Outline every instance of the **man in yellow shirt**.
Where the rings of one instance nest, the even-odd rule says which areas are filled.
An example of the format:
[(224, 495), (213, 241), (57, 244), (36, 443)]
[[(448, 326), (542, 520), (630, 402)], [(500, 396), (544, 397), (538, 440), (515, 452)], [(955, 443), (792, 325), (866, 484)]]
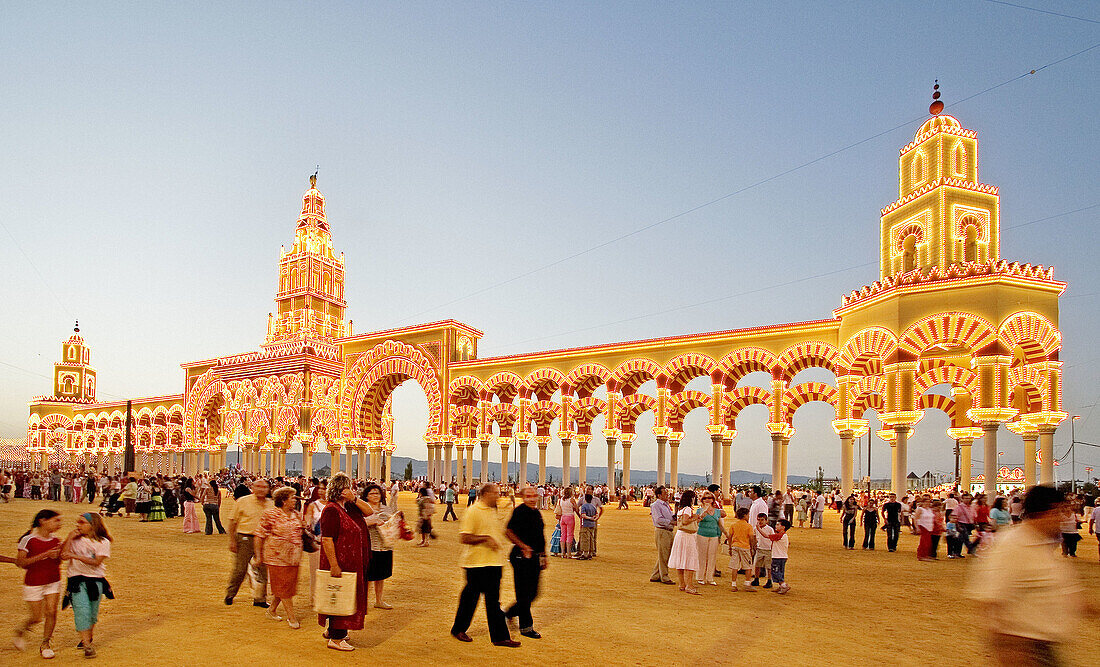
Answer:
[[(226, 605), (231, 605), (248, 571), (248, 566), (254, 555), (259, 562), (260, 554), (254, 552), (254, 543), (255, 535), (259, 529), (260, 519), (264, 511), (275, 506), (268, 496), (269, 486), (265, 479), (260, 478), (254, 481), (251, 486), (252, 494), (240, 498), (235, 504), (229, 520), (229, 551), (235, 555), (234, 562), (224, 600)], [(257, 607), (268, 608), (266, 597), (267, 578), (266, 568), (261, 562), (256, 565), (258, 575), (254, 588), (255, 593), (253, 605)]]
[(499, 490), (496, 484), (488, 483), (481, 488), (478, 499), (463, 515), (459, 537), (463, 546), (459, 561), (459, 566), (465, 569), (466, 584), (460, 595), (459, 605), (451, 633), (457, 639), (464, 642), (472, 641), (466, 632), (469, 628), (480, 597), (484, 595), (491, 642), (496, 646), (517, 647), (521, 644), (511, 639), (505, 618), (499, 602), (500, 585), (505, 557), (505, 540), (502, 523), (497, 511)]

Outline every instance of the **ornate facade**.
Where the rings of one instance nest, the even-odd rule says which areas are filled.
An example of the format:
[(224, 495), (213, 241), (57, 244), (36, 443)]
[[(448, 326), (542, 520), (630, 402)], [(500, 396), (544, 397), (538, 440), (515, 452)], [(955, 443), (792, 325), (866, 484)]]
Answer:
[[(1053, 432), (1062, 419), (1058, 300), (1067, 285), (1054, 279), (1052, 269), (1000, 259), (998, 189), (979, 181), (977, 135), (949, 115), (933, 115), (900, 152), (898, 198), (880, 211), (880, 279), (845, 296), (830, 317), (819, 320), (479, 359), (480, 331), (454, 320), (355, 335), (345, 317), (343, 254), (337, 258), (315, 177), (304, 197), (292, 247), (280, 259), (276, 312), (269, 316), (267, 337), (257, 352), (185, 363), (182, 394), (133, 400), (133, 434), (140, 465), (166, 469), (178, 460), (186, 471), (222, 465), (228, 445), (241, 445), (246, 468), (280, 472), (292, 441), (302, 443), (307, 469), (318, 446), (334, 454), (335, 465), (377, 477), (392, 447), (391, 392), (411, 379), (423, 389), (430, 407), (426, 441), (430, 478), (471, 482), (475, 453), (485, 480), (493, 441), (504, 464), (515, 446), (522, 471), (537, 447), (538, 482), (544, 482), (548, 447), (561, 446), (565, 483), (587, 480), (591, 442), (606, 451), (607, 480), (621, 459), (624, 484), (630, 484), (631, 451), (640, 415), (652, 412), (657, 448), (639, 455), (655, 462), (660, 478), (675, 484), (686, 415), (696, 409), (707, 413), (713, 468), (728, 485), (741, 411), (766, 410), (772, 445), (772, 478), (784, 485), (794, 414), (804, 405), (817, 400), (833, 407), (845, 493), (853, 486), (853, 439), (867, 433), (872, 410), (884, 427), (877, 434), (891, 444), (894, 490), (906, 488), (908, 438), (928, 410), (941, 410), (951, 420), (947, 435), (960, 444), (962, 485), (971, 485), (971, 445), (981, 442), (983, 484), (991, 491), (996, 475), (998, 441), (1008, 430), (1022, 438), (1024, 483), (1053, 483)], [(64, 346), (52, 396), (32, 400), (27, 443), (39, 466), (52, 454), (110, 463), (122, 448), (124, 404), (95, 402), (95, 378), (84, 343), (77, 335)], [(795, 382), (806, 368), (827, 369), (836, 382)], [(707, 392), (688, 388), (696, 378), (706, 378)], [(602, 415), (606, 428), (593, 434), (593, 423)], [(653, 394), (639, 391), (650, 380), (657, 386)]]

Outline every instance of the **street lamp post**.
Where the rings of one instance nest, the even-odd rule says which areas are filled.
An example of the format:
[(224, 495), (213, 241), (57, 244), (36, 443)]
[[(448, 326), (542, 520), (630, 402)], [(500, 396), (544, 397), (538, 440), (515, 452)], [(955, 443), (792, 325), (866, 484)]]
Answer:
[(1071, 481), (1073, 494), (1077, 492), (1076, 481), (1075, 450), (1076, 441), (1075, 434), (1075, 423), (1082, 417), (1078, 415), (1074, 415), (1071, 420)]

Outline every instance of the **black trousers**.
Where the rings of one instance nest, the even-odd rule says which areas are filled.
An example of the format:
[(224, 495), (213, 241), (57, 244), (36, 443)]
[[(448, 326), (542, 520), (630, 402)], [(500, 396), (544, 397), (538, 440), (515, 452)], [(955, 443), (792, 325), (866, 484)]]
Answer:
[(941, 535), (934, 534), (930, 536), (931, 538), (931, 543), (930, 558), (936, 558), (939, 557), (937, 553)]
[(887, 522), (885, 525), (888, 549), (892, 551), (896, 550), (900, 534), (901, 523), (897, 523)]
[(510, 639), (507, 623), (499, 602), (499, 594), (503, 568), (499, 566), (465, 568), (466, 584), (460, 595), (459, 603), (451, 633), (456, 634), (466, 632), (469, 628), (480, 597), (484, 595), (490, 637), (492, 642), (506, 641)]
[(856, 525), (855, 519), (849, 519), (848, 517), (844, 517), (842, 527), (843, 546), (846, 548), (854, 548), (855, 541)]
[(453, 518), (453, 520), (457, 521), (457, 516), (454, 510), (454, 503), (449, 501), (446, 505), (446, 510), (442, 520), (447, 522), (449, 516)]
[(531, 613), (531, 605), (538, 595), (539, 581), (541, 572), (539, 555), (534, 555), (530, 558), (524, 558), (521, 551), (514, 549), (510, 556), (510, 561), (513, 567), (516, 601), (505, 613), (506, 618), (518, 618), (519, 625), (522, 630), (528, 630), (533, 628), (533, 619)]
[(878, 527), (877, 522), (864, 522), (864, 531), (863, 548), (868, 549), (875, 549), (875, 537)]
[(220, 520), (220, 506), (213, 503), (208, 503), (203, 505), (203, 510), (206, 518), (205, 535), (211, 535), (213, 531), (213, 527), (215, 524), (220, 534), (226, 534)]

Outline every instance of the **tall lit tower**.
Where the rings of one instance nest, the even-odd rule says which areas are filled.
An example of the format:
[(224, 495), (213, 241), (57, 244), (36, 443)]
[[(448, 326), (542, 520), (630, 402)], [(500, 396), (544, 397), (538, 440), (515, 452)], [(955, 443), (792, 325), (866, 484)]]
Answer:
[(266, 342), (270, 344), (298, 340), (329, 340), (346, 335), (344, 288), (345, 281), (343, 252), (337, 257), (334, 253), (329, 225), (326, 218), (324, 197), (316, 187), (316, 173), (310, 177), (310, 188), (305, 194), (291, 249), (282, 248), (279, 271), (279, 289), (275, 300), (277, 308), (275, 313), (270, 314)]

